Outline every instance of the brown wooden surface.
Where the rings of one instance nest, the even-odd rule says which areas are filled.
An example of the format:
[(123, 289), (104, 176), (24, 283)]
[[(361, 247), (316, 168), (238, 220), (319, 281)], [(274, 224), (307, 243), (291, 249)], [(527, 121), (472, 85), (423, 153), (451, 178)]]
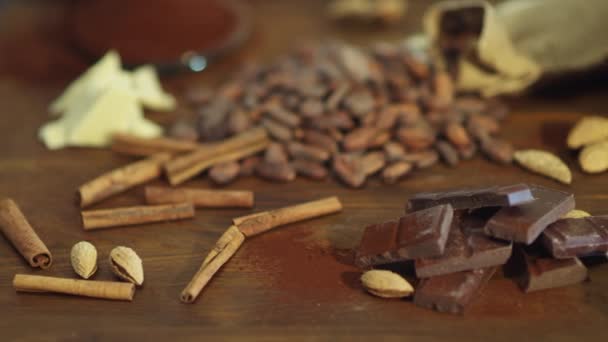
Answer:
[[(212, 281), (194, 305), (181, 304), (178, 297), (207, 252), (235, 216), (246, 214), (251, 210), (199, 210), (194, 220), (91, 232), (83, 231), (74, 192), (81, 183), (132, 160), (101, 149), (68, 149), (50, 153), (36, 140), (36, 129), (48, 119), (46, 109), (49, 101), (59, 94), (65, 82), (36, 81), (15, 70), (0, 74), (0, 195), (14, 198), (54, 255), (54, 264), (48, 271), (33, 271), (4, 238), (0, 240), (0, 340), (171, 340), (176, 341), (223, 337), (279, 340), (299, 338), (322, 339), (349, 338), (452, 341), (457, 340), (598, 340), (605, 338), (608, 321), (608, 265), (600, 262), (590, 267), (590, 281), (580, 285), (523, 295), (513, 282), (500, 276), (494, 278), (484, 293), (465, 316), (450, 316), (418, 308), (406, 301), (385, 301), (365, 294), (357, 284), (358, 271), (333, 256), (318, 254), (317, 246), (342, 249), (355, 246), (365, 225), (401, 215), (405, 198), (414, 192), (466, 186), (532, 182), (575, 192), (577, 207), (595, 214), (608, 214), (608, 175), (584, 176), (575, 163), (575, 156), (564, 147), (565, 133), (582, 113), (605, 113), (608, 102), (606, 82), (590, 86), (577, 84), (553, 96), (534, 96), (509, 101), (516, 112), (508, 119), (503, 133), (518, 147), (538, 147), (555, 151), (573, 167), (574, 181), (570, 188), (528, 173), (514, 166), (502, 167), (477, 158), (452, 169), (440, 165), (415, 174), (398, 185), (388, 186), (372, 181), (362, 190), (349, 190), (330, 181), (320, 183), (302, 180), (280, 186), (252, 178), (239, 180), (227, 188), (255, 190), (257, 211), (338, 194), (346, 208), (341, 214), (293, 225), (249, 240)], [(404, 27), (387, 32), (368, 32), (362, 29), (343, 30), (322, 20), (321, 1), (256, 1), (257, 32), (238, 59), (234, 57), (200, 75), (180, 77), (165, 83), (175, 90), (193, 81), (213, 82), (225, 78), (238, 60), (256, 57), (267, 59), (304, 40), (335, 37), (361, 43), (381, 39), (393, 40), (415, 30), (423, 2), (414, 2)], [(136, 250), (143, 259), (146, 280), (131, 304), (46, 294), (16, 294), (10, 284), (15, 272), (75, 277), (69, 263), (70, 246), (81, 240), (88, 240), (98, 246), (100, 269), (94, 280), (112, 280), (106, 257), (115, 245), (126, 245)], [(94, 208), (136, 205), (144, 201), (142, 187), (101, 203)], [(286, 246), (280, 260), (265, 260), (263, 252), (279, 244)], [(201, 178), (188, 182), (188, 186), (211, 187), (207, 181)], [(150, 117), (166, 124), (173, 117), (158, 113)], [(303, 258), (302, 267), (290, 267), (285, 261)], [(61, 69), (63, 78), (74, 76), (65, 68)]]

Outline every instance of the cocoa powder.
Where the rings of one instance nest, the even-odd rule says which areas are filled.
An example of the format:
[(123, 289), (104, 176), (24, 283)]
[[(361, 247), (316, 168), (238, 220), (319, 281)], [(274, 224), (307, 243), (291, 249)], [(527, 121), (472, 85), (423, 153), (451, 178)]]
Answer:
[(71, 27), (81, 46), (93, 54), (100, 56), (110, 48), (118, 50), (124, 61), (130, 64), (177, 61), (186, 51), (206, 51), (217, 48), (226, 41), (235, 30), (238, 24), (235, 10), (221, 1), (213, 0), (196, 1), (184, 0), (160, 1), (134, 0), (125, 1), (119, 0), (77, 2), (72, 17)]
[(313, 227), (299, 225), (259, 236), (250, 240), (242, 248), (240, 257), (245, 261), (251, 271), (260, 273), (270, 281), (268, 285), (280, 292), (283, 299), (296, 298), (321, 299), (327, 301), (340, 301), (360, 293), (352, 288), (359, 288), (359, 281), (360, 271), (349, 263), (350, 251), (334, 249), (328, 240), (315, 233)]

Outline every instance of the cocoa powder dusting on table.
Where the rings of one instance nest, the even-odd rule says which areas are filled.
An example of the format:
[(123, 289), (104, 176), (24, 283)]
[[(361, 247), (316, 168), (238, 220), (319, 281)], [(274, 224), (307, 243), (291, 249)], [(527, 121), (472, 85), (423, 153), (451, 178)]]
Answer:
[(313, 227), (303, 226), (296, 226), (262, 235), (250, 240), (242, 247), (241, 256), (252, 272), (258, 272), (268, 281), (270, 286), (279, 291), (282, 298), (287, 300), (305, 298), (328, 301), (337, 300), (342, 300), (359, 295), (359, 279), (360, 271), (350, 263), (350, 251), (337, 249), (331, 245), (330, 241), (315, 232)]

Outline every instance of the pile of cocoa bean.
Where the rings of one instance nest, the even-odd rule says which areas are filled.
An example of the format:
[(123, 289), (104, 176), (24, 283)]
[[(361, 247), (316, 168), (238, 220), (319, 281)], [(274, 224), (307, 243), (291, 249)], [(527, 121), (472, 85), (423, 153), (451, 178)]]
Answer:
[(199, 87), (188, 89), (184, 94), (187, 101), (197, 111), (197, 123), (176, 122), (170, 133), (173, 137), (209, 142), (221, 140), (256, 125), (263, 125), (274, 142), (262, 155), (214, 166), (207, 174), (215, 183), (226, 184), (243, 175), (255, 174), (268, 180), (284, 182), (293, 181), (297, 175), (320, 180), (332, 174), (348, 186), (361, 187), (368, 178), (377, 174), (387, 183), (393, 183), (419, 169), (425, 169), (442, 160), (449, 166), (457, 166), (460, 161), (474, 157), (479, 149), (490, 160), (501, 163), (512, 162), (513, 147), (497, 136), (502, 122), (509, 110), (496, 99), (486, 100), (475, 95), (456, 93), (452, 75), (431, 59), (429, 54), (404, 44), (379, 43), (369, 48), (360, 48), (341, 43), (332, 42), (313, 46), (303, 46), (267, 65), (247, 64), (229, 81), (214, 91)]

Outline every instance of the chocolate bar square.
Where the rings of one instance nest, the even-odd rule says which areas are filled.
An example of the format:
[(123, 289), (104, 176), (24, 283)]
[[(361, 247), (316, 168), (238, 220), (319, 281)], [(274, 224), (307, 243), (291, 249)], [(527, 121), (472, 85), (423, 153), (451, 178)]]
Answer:
[(499, 210), (487, 223), (484, 230), (487, 234), (497, 238), (524, 243), (529, 245), (539, 236), (548, 225), (556, 221), (561, 217), (574, 208), (575, 203), (573, 194), (538, 186), (531, 186), (533, 195), (536, 199), (535, 201), (515, 207), (505, 207)]
[(375, 265), (443, 254), (448, 237), (448, 233), (453, 217), (453, 211), (450, 205), (442, 205), (408, 214), (399, 219), (369, 226), (366, 228), (356, 255), (356, 264), (361, 267), (367, 267)]
[(568, 219), (561, 219), (550, 225), (542, 234), (541, 239), (543, 246), (556, 258), (570, 258), (578, 256), (588, 256), (605, 254), (608, 250), (608, 216), (593, 216), (589, 217)]
[(458, 190), (442, 192), (422, 193), (410, 197), (407, 204), (406, 211), (411, 212), (443, 204), (450, 204), (454, 210), (471, 209), (498, 206), (515, 206), (531, 202), (535, 199), (528, 185), (524, 184), (517, 184), (505, 186), (497, 186), (485, 188)]

